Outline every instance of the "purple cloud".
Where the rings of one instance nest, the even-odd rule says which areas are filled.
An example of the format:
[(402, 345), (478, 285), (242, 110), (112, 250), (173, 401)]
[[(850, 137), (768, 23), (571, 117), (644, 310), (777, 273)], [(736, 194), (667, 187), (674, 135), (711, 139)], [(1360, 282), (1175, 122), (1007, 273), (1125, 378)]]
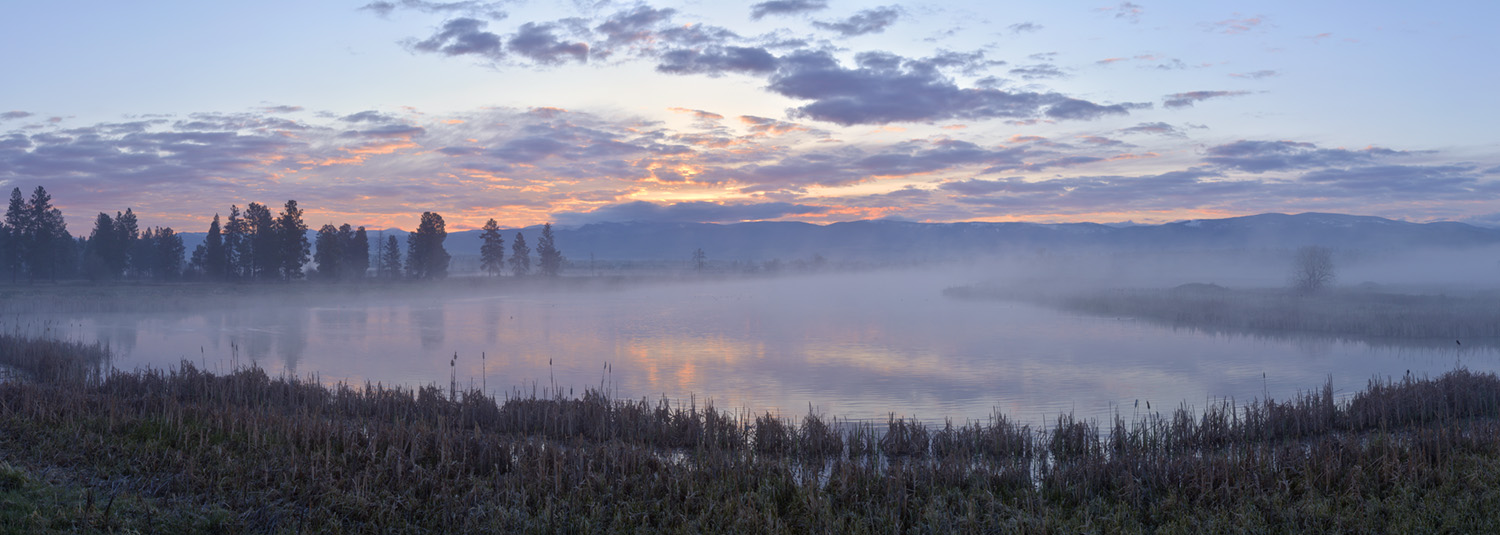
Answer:
[(448, 56), (473, 55), (499, 60), (504, 57), (501, 37), (497, 34), (486, 31), (487, 22), (471, 18), (458, 18), (445, 22), (435, 34), (427, 39), (411, 45), (413, 49), (424, 52), (440, 53)]
[(776, 69), (777, 59), (763, 48), (725, 46), (715, 46), (704, 49), (677, 49), (663, 53), (656, 68), (660, 72), (675, 74), (706, 74), (710, 76), (719, 76), (725, 73), (761, 74), (770, 72)]
[(1227, 168), (1254, 173), (1324, 167), (1337, 167), (1366, 164), (1377, 157), (1403, 154), (1397, 151), (1373, 147), (1360, 150), (1336, 149), (1322, 149), (1311, 143), (1280, 141), (1241, 140), (1232, 143), (1211, 147), (1207, 151), (1206, 162)]
[(579, 62), (586, 62), (589, 51), (589, 45), (581, 42), (566, 42), (554, 34), (555, 25), (549, 24), (526, 23), (521, 26), (518, 32), (507, 41), (508, 50), (544, 65), (553, 65), (562, 63), (570, 59)]
[(635, 201), (604, 206), (585, 212), (563, 212), (553, 214), (554, 219), (559, 225), (572, 226), (602, 222), (662, 222), (685, 223), (729, 223), (773, 219), (793, 215), (803, 215), (824, 213), (828, 211), (828, 207), (778, 202), (740, 203), (719, 203), (700, 201), (660, 204), (643, 201)]
[(772, 0), (752, 4), (751, 9), (751, 19), (759, 20), (766, 16), (781, 16), (796, 15), (826, 9), (827, 5), (826, 0)]
[(1101, 105), (1056, 94), (1019, 91), (1011, 92), (993, 88), (960, 88), (931, 63), (903, 58), (887, 53), (864, 53), (857, 56), (857, 68), (845, 67), (827, 51), (801, 51), (781, 59), (777, 72), (771, 77), (769, 89), (781, 95), (814, 102), (793, 109), (793, 115), (845, 125), (956, 119), (1031, 118), (1041, 115), (1061, 119), (1091, 119), (1106, 115), (1128, 113), (1136, 104)]
[(902, 15), (901, 9), (895, 6), (885, 6), (862, 10), (843, 20), (829, 22), (821, 21), (814, 21), (813, 25), (819, 28), (834, 31), (845, 37), (851, 37), (882, 32), (897, 21)]
[(1217, 98), (1246, 95), (1252, 93), (1249, 91), (1191, 91), (1193, 92), (1178, 93), (1167, 95), (1164, 99), (1163, 107), (1172, 108), (1191, 107), (1196, 103), (1205, 100)]

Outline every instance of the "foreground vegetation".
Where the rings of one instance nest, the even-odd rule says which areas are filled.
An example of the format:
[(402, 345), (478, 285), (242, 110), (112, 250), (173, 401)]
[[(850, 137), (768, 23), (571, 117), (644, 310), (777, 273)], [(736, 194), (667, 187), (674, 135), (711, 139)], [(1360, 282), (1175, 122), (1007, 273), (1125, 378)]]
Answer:
[(987, 421), (927, 426), (894, 417), (880, 426), (821, 418), (737, 417), (709, 407), (611, 399), (594, 390), (578, 398), (515, 395), (501, 400), (454, 389), (316, 384), (251, 368), (219, 376), (186, 363), (171, 371), (102, 372), (108, 354), (96, 346), (0, 336), (0, 360), (14, 375), (0, 384), (0, 532), (192, 531), (447, 532), (1141, 532), (1493, 532), (1500, 527), (1500, 377), (1459, 370), (1435, 378), (1377, 382), (1342, 403), (1327, 388), (1286, 401), (1219, 405), (1096, 422), (1063, 416), (1040, 430), (997, 415)]
[(955, 298), (1019, 300), (1086, 314), (1138, 318), (1175, 327), (1187, 327), (1216, 332), (1253, 333), (1311, 333), (1377, 342), (1420, 341), (1425, 340), (1449, 344), (1500, 345), (1500, 299), (1495, 295), (1456, 296), (1390, 293), (1354, 288), (1331, 290), (1311, 294), (1278, 289), (1240, 290), (1209, 284), (1188, 284), (1169, 289), (1119, 289), (1066, 292), (1041, 292), (980, 285), (949, 288), (944, 294)]

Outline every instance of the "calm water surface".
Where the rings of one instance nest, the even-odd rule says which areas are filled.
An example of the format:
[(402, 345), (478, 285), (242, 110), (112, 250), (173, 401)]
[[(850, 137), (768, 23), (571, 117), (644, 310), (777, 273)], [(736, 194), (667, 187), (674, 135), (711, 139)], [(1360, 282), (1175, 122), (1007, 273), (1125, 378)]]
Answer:
[(1103, 419), (1116, 411), (1128, 417), (1136, 411), (1172, 409), (1185, 402), (1198, 408), (1215, 399), (1288, 398), (1332, 378), (1335, 390), (1347, 394), (1362, 388), (1371, 377), (1442, 373), (1459, 365), (1490, 372), (1500, 368), (1495, 351), (1443, 346), (1393, 348), (1320, 338), (1272, 338), (1216, 335), (1128, 320), (1074, 315), (1017, 303), (957, 301), (941, 297), (941, 288), (974, 280), (918, 274), (875, 273), (702, 283), (688, 282), (586, 292), (510, 292), (402, 302), (365, 299), (355, 304), (182, 313), (77, 315), (9, 320), (33, 331), (41, 324), (64, 337), (110, 344), (117, 368), (170, 367), (184, 359), (220, 372), (251, 361), (271, 371), (316, 377), (327, 384), (339, 381), (448, 386), (450, 378), (500, 394), (559, 386), (565, 392), (604, 385), (622, 397), (709, 401), (722, 410), (773, 411), (795, 417), (813, 408), (822, 414), (883, 420), (889, 412), (929, 420), (985, 419), (995, 411), (1036, 424), (1064, 412)]

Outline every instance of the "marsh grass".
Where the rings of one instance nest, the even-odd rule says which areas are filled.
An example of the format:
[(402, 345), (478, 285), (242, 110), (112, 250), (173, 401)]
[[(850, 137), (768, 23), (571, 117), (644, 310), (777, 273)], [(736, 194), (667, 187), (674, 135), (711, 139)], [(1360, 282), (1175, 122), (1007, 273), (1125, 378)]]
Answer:
[[(508, 395), (498, 399), (473, 390), (338, 384), (327, 386), (293, 377), (272, 377), (256, 367), (215, 375), (184, 362), (174, 370), (115, 371), (88, 379), (64, 372), (0, 384), (0, 519), (19, 514), (42, 532), (136, 530), (168, 519), (184, 531), (317, 532), (953, 532), (1492, 531), (1500, 522), (1500, 377), (1460, 370), (1438, 377), (1372, 381), (1366, 390), (1337, 402), (1329, 385), (1285, 401), (1226, 402), (1099, 423), (1063, 414), (1043, 429), (1020, 425), (1005, 417), (933, 426), (892, 414), (884, 425), (807, 416), (735, 415), (690, 403), (613, 399), (597, 389), (570, 396)], [(75, 344), (48, 351), (90, 355), (90, 347)], [(110, 501), (117, 503), (106, 523), (98, 513)]]
[(1387, 293), (1350, 288), (1307, 294), (1281, 289), (1235, 290), (1207, 284), (1188, 284), (1169, 289), (1121, 289), (1049, 293), (984, 286), (955, 287), (944, 290), (946, 296), (967, 299), (996, 299), (1024, 301), (1092, 315), (1137, 318), (1173, 327), (1186, 327), (1209, 332), (1266, 335), (1309, 333), (1388, 344), (1423, 342), (1493, 347), (1500, 346), (1500, 300), (1493, 295), (1456, 296)]

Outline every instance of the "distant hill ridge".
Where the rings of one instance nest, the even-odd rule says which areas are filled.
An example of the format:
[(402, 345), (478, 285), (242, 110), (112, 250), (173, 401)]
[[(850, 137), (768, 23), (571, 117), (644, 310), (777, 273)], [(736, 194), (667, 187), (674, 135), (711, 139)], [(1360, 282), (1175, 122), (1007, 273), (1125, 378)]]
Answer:
[[(1312, 245), (1371, 250), (1429, 247), (1467, 248), (1500, 244), (1500, 230), (1454, 222), (1412, 223), (1376, 217), (1326, 213), (1266, 214), (1216, 219), (1199, 219), (1155, 225), (1116, 226), (1093, 223), (958, 222), (954, 223), (923, 223), (889, 220), (863, 220), (822, 225), (797, 222), (753, 222), (726, 224), (666, 222), (617, 222), (588, 224), (573, 228), (554, 227), (558, 247), (573, 261), (587, 261), (591, 253), (596, 260), (685, 260), (699, 247), (714, 261), (746, 260), (751, 261), (806, 259), (818, 254), (832, 260), (907, 261), (952, 258), (1023, 251), (1093, 248), (1116, 250), (1217, 250), (1276, 249)], [(450, 232), (444, 246), (454, 256), (477, 256), (482, 230)], [(533, 249), (541, 226), (504, 230), (507, 257), (515, 232), (522, 232)], [(189, 252), (204, 239), (203, 232), (182, 233)], [(385, 228), (386, 235), (395, 234), (404, 248), (406, 231)], [(373, 244), (382, 231), (371, 229), (368, 233)]]

